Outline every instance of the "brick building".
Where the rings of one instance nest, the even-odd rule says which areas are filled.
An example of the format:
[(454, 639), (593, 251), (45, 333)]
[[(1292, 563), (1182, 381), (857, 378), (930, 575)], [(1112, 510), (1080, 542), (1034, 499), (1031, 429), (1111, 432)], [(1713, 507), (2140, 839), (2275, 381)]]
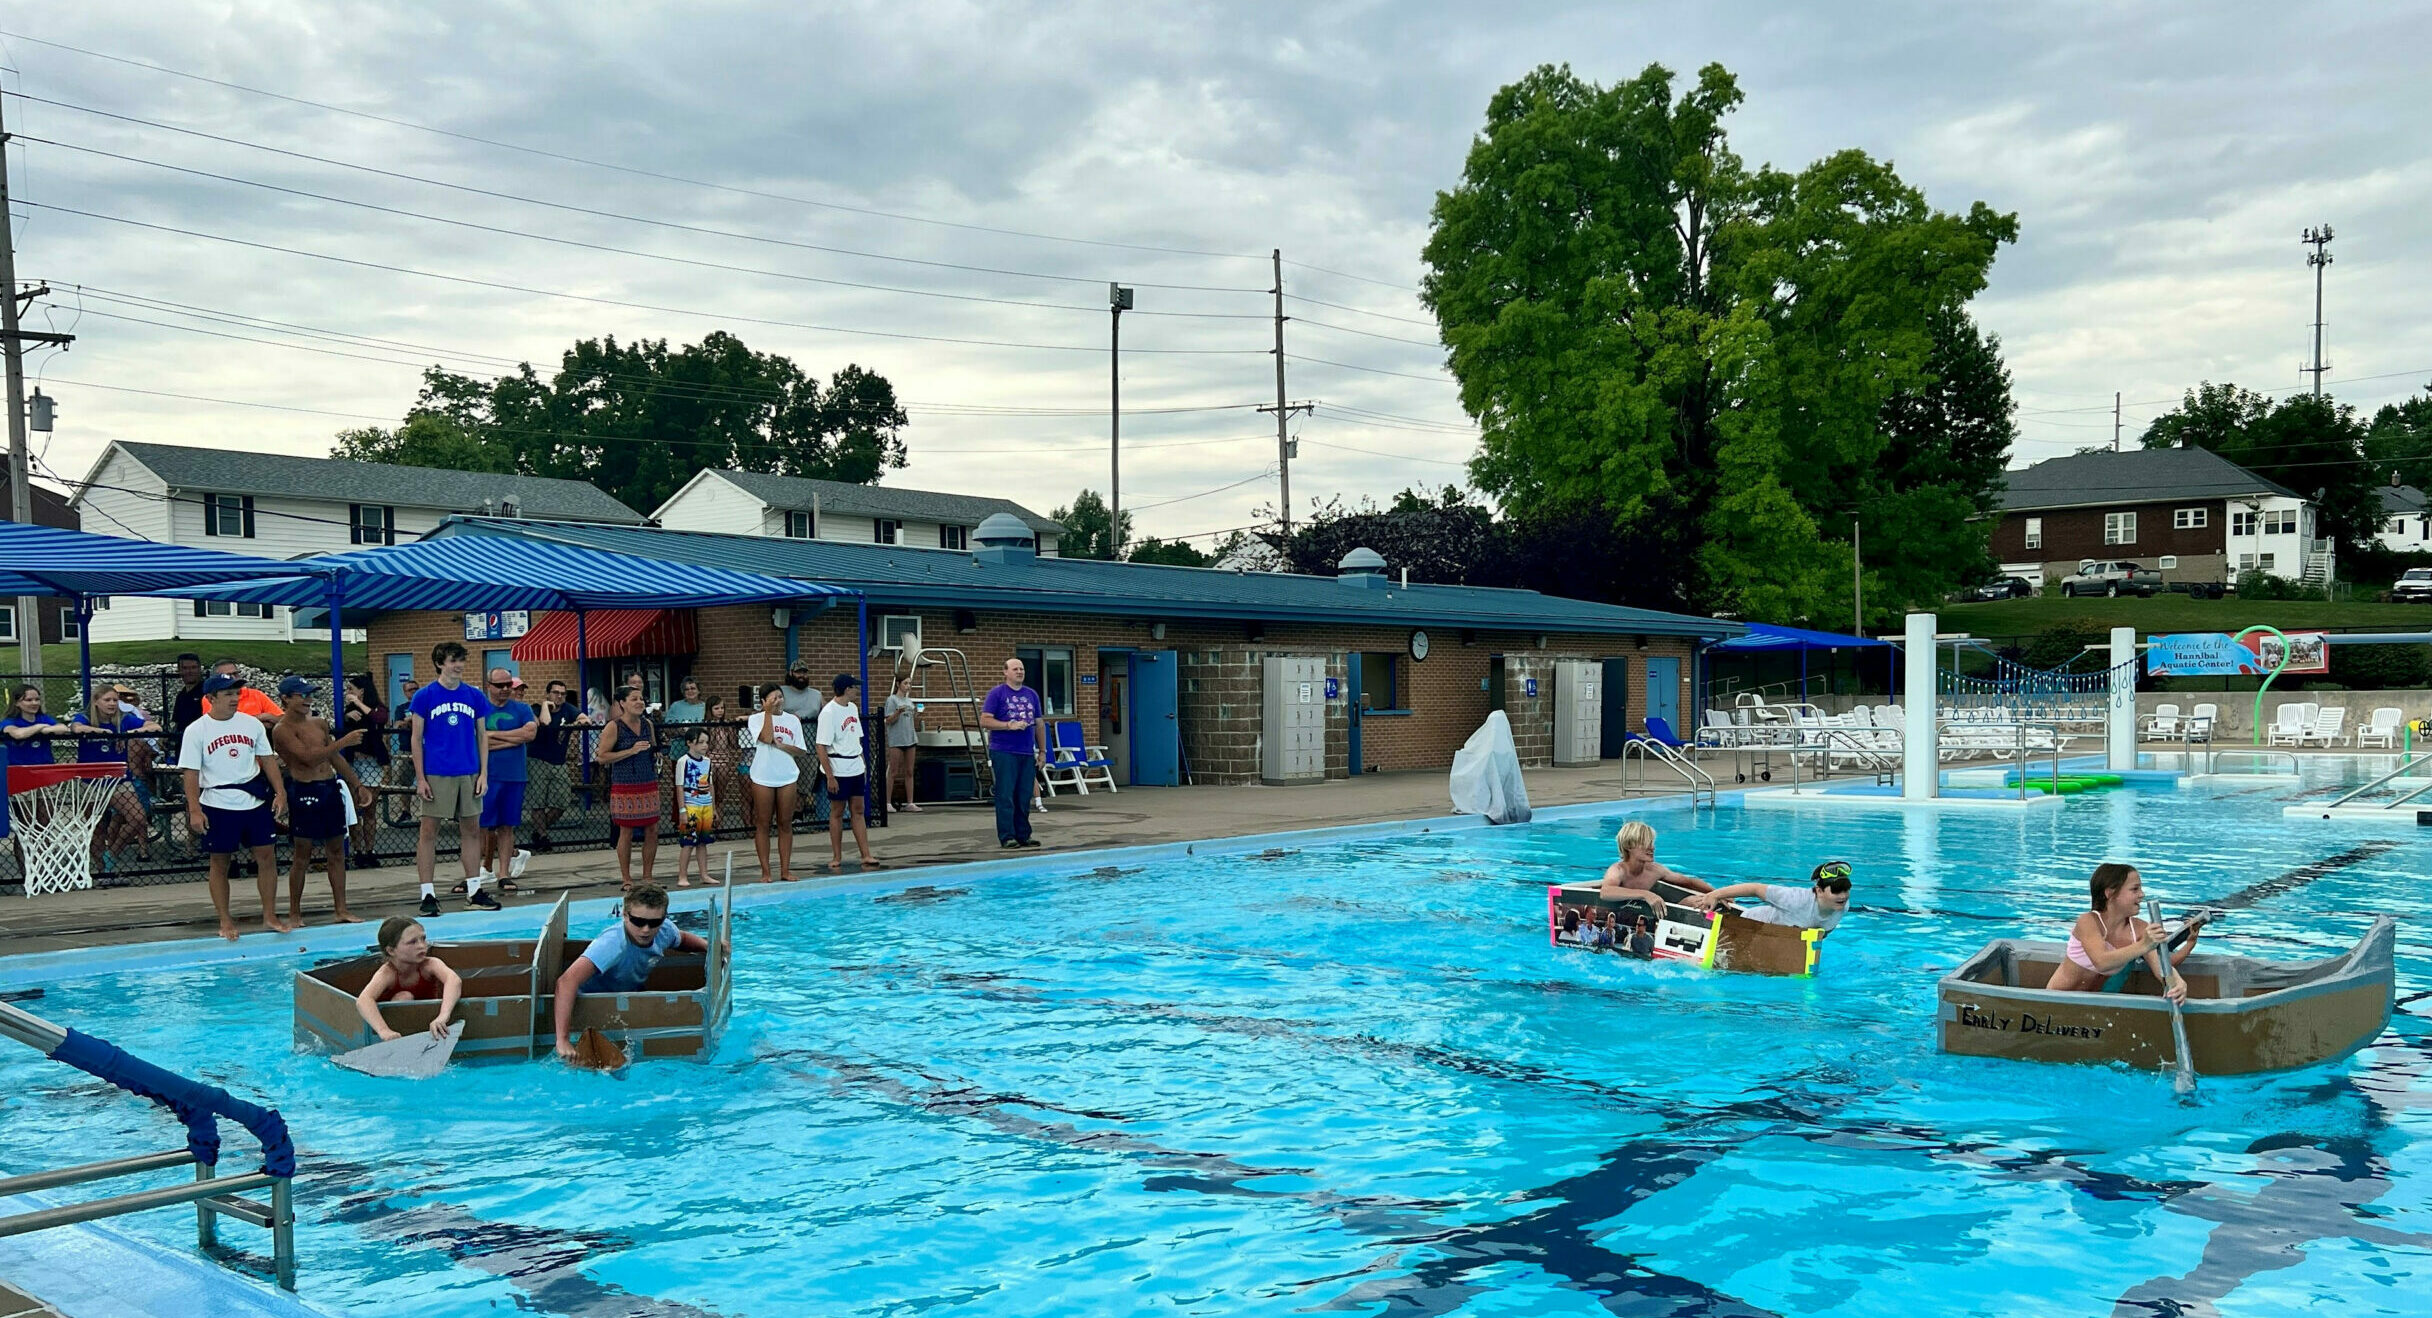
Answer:
[(2006, 473), (2000, 519), (1989, 545), (2003, 572), (2055, 590), (2062, 579), (2088, 561), (2129, 561), (2161, 572), (2165, 581), (2234, 583), (2241, 572), (2254, 571), (2317, 583), (2330, 580), (2334, 567), (2333, 542), (2317, 537), (2313, 505), (2298, 494), (2200, 447), (2082, 452)]
[[(557, 542), (664, 560), (786, 576), (863, 591), (867, 604), (872, 700), (884, 695), (890, 669), (906, 651), (960, 652), (979, 691), (996, 682), (1004, 658), (1022, 657), (1051, 717), (1080, 721), (1091, 743), (1108, 746), (1121, 784), (1233, 783), (1259, 780), (1266, 732), (1267, 659), (1292, 655), (1319, 661), (1325, 681), (1311, 684), (1310, 703), (1323, 703), (1325, 773), (1442, 768), (1498, 701), (1511, 718), (1526, 763), (1550, 761), (1557, 660), (1594, 660), (1603, 676), (1607, 754), (1652, 711), (1682, 726), (1703, 644), (1742, 633), (1740, 624), (1505, 590), (1399, 583), (1369, 555), (1333, 578), (1043, 557), (1017, 517), (985, 521), (970, 551), (490, 518), (453, 518), (434, 535), (502, 535)], [(605, 690), (639, 671), (657, 701), (688, 676), (736, 704), (741, 690), (780, 679), (794, 656), (808, 658), (822, 677), (858, 668), (856, 607), (794, 610), (749, 606), (587, 617), (588, 686)], [(528, 682), (575, 678), (562, 618), (393, 612), (367, 621), (372, 666), (392, 692), (405, 674), (428, 679), (433, 644), (461, 638), (481, 662), (514, 665)], [(949, 695), (949, 675), (934, 666), (922, 677), (930, 700)], [(932, 738), (951, 735), (934, 709), (923, 721)]]

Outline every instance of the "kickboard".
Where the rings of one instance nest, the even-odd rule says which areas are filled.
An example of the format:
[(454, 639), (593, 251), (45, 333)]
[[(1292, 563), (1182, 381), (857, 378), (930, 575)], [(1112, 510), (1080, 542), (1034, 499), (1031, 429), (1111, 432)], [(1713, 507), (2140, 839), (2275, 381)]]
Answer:
[(463, 1035), (466, 1023), (457, 1020), (449, 1025), (444, 1037), (436, 1039), (423, 1031), (359, 1048), (332, 1058), (337, 1064), (368, 1075), (387, 1078), (425, 1079), (436, 1076), (446, 1065)]

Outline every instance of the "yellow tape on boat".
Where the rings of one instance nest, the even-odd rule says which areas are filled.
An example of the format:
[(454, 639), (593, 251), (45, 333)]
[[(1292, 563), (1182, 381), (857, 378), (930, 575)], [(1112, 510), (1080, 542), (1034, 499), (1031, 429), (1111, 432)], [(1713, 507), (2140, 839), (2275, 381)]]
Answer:
[(1701, 967), (1709, 970), (1713, 969), (1720, 940), (1720, 928), (1724, 916), (1719, 908), (1710, 913), (1710, 926), (1709, 935), (1701, 962)]
[(1805, 964), (1801, 975), (1811, 976), (1818, 960), (1818, 943), (1823, 931), (1811, 927), (1801, 931), (1806, 953)]

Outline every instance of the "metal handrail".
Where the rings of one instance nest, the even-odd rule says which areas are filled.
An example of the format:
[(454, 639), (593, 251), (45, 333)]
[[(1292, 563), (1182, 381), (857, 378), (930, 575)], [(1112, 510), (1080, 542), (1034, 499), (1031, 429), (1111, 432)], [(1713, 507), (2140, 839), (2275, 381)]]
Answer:
[(1717, 783), (1700, 766), (1680, 752), (1658, 741), (1641, 736), (1626, 740), (1621, 753), (1623, 789), (1629, 791), (1629, 763), (1635, 748), (1642, 763), (1650, 756), (1673, 770), (1690, 788), (1693, 807), (1702, 797), (1707, 804), (1715, 804), (1719, 800)]
[[(190, 1203), (196, 1210), (198, 1247), (210, 1256), (217, 1247), (215, 1215), (229, 1215), (272, 1231), (274, 1276), (281, 1289), (296, 1290), (292, 1192), (293, 1150), (280, 1114), (235, 1100), (222, 1090), (175, 1075), (11, 1005), (0, 1003), (0, 1035), (169, 1108), (188, 1127), (187, 1149), (103, 1161), (0, 1180), (0, 1196), (99, 1181), (187, 1165), (195, 1167), (195, 1181), (189, 1185), (164, 1187), (0, 1217), (0, 1238)], [(264, 1143), (265, 1164), (262, 1170), (221, 1179), (215, 1176), (219, 1147), (216, 1121), (223, 1115), (242, 1122)], [(244, 1191), (270, 1190), (269, 1203), (243, 1197)]]
[(2283, 750), (2235, 749), (2224, 751), (2208, 750), (2205, 754), (2205, 772), (2209, 774), (2217, 771), (2218, 760), (2225, 756), (2242, 757), (2258, 761), (2270, 761), (2278, 759), (2286, 759), (2293, 774), (2302, 772), (2299, 758), (2293, 751)]
[[(2407, 771), (2427, 761), (2432, 761), (2432, 751), (2404, 759), (2397, 768), (2349, 792), (2331, 803), (2328, 809), (2343, 806), (2357, 797), (2407, 773)], [(2414, 792), (2391, 803), (2389, 809), (2431, 788), (2419, 788)]]

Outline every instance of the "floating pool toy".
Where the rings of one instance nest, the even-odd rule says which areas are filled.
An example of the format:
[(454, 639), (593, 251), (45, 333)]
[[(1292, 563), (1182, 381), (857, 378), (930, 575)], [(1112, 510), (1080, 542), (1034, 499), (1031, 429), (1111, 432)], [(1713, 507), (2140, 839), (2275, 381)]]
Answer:
[[(1693, 923), (1671, 918), (1654, 921), (1645, 955), (1654, 959), (1684, 961), (1709, 969), (1780, 975), (1813, 975), (1821, 931), (1773, 924), (1748, 918), (1727, 902), (1699, 919), (1699, 912), (1682, 911)], [(1562, 908), (1620, 912), (1626, 925), (1645, 913), (1645, 903), (1631, 900), (1609, 901), (1600, 896), (1600, 881), (1548, 886), (1549, 941), (1556, 947), (1590, 949), (1577, 933), (1562, 928)], [(1694, 894), (1689, 890), (1659, 881), (1654, 888), (1670, 909)]]
[(2125, 781), (2122, 775), (2106, 773), (2062, 775), (2056, 781), (2049, 777), (2029, 777), (2025, 784), (2027, 790), (2049, 794), (2071, 795), (2121, 786)]
[[(2181, 1014), (2196, 1074), (2223, 1076), (2301, 1068), (2343, 1056), (2380, 1035), (2391, 1017), (2394, 995), (2394, 919), (2381, 915), (2349, 951), (2310, 962), (2274, 962), (2235, 956), (2192, 954), (2180, 968), (2188, 990)], [(2170, 1070), (2177, 1064), (2170, 1013), (2159, 984), (2141, 966), (2122, 992), (2056, 992), (2043, 988), (2065, 955), (2062, 943), (1997, 938), (1939, 983), (1939, 1048), (1947, 1053), (2046, 1062), (2122, 1063), (2139, 1069)]]

